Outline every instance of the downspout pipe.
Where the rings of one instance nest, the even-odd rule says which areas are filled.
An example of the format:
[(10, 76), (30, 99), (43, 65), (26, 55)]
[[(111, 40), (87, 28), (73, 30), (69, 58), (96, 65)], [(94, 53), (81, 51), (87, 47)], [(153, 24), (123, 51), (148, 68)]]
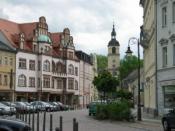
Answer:
[(157, 80), (158, 82), (157, 73), (157, 0), (154, 1), (155, 11), (155, 36), (156, 34), (155, 39), (155, 44), (156, 42), (155, 47), (155, 86), (156, 92), (155, 96), (156, 104), (156, 108), (155, 117), (158, 116), (159, 112), (158, 111), (158, 87)]

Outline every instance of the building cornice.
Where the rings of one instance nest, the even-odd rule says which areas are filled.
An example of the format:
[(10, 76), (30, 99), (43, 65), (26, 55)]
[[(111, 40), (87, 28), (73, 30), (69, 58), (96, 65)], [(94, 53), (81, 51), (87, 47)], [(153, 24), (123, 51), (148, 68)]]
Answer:
[(159, 42), (161, 45), (161, 46), (169, 44), (168, 43), (168, 39), (164, 38), (161, 38), (159, 41)]
[(172, 34), (169, 39), (173, 42), (175, 41), (175, 34)]

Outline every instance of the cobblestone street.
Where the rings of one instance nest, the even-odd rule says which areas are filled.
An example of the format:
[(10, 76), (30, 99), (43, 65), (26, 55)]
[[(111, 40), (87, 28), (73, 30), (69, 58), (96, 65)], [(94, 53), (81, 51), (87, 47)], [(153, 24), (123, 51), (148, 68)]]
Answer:
[[(74, 111), (70, 111), (58, 112), (52, 113), (53, 115), (53, 129), (55, 129), (55, 127), (59, 127), (59, 116), (63, 116), (63, 131), (72, 131), (73, 122), (73, 118), (76, 118), (79, 124), (79, 131), (163, 131), (162, 127), (160, 123), (152, 122), (145, 122), (145, 121), (133, 123), (129, 122), (120, 122), (102, 121), (94, 120), (92, 117), (88, 116), (88, 110), (78, 110)], [(46, 131), (50, 130), (49, 129), (49, 115), (50, 113), (47, 114)], [(40, 117), (40, 122), (42, 123), (43, 112)], [(40, 124), (40, 130), (42, 131), (42, 124)]]

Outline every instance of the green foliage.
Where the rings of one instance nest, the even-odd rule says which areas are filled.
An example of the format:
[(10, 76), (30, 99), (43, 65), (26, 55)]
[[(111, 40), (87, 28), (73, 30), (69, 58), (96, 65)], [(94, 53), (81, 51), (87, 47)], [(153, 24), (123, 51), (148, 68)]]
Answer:
[(98, 76), (94, 78), (93, 83), (96, 87), (99, 92), (103, 92), (104, 94), (105, 97), (105, 93), (108, 93), (116, 91), (116, 88), (119, 83), (119, 82), (116, 77), (113, 77), (108, 71), (105, 71), (101, 72)]
[[(122, 80), (130, 74), (128, 73), (130, 73), (134, 70), (138, 68), (138, 58), (135, 56), (130, 56), (128, 57), (123, 57), (125, 58), (121, 60), (120, 63), (120, 69), (119, 67), (120, 75), (120, 79)], [(140, 66), (143, 67), (143, 60), (140, 60)]]
[(107, 56), (101, 55), (97, 55), (97, 64), (98, 72), (100, 72), (106, 69), (107, 67)]
[(131, 100), (133, 96), (134, 95), (130, 92), (126, 90), (120, 90), (116, 92), (116, 94), (117, 98), (126, 99), (127, 100)]
[(97, 108), (96, 118), (102, 120), (106, 119), (117, 120), (129, 120), (130, 116), (130, 108), (129, 103), (125, 100), (121, 100), (123, 101), (120, 101), (106, 105), (98, 105)]

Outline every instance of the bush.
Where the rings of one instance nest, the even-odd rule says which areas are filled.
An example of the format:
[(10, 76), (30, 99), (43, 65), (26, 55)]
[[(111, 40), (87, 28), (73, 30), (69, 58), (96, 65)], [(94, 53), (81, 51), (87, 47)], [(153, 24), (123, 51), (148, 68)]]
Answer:
[(101, 104), (97, 105), (97, 107), (96, 118), (101, 120), (108, 119), (108, 112), (107, 105), (104, 104)]
[(120, 101), (113, 103), (106, 105), (108, 104), (102, 105), (97, 105), (97, 107), (96, 118), (102, 120), (106, 119), (117, 120), (129, 120), (130, 116), (130, 103), (128, 101), (124, 100), (123, 100), (121, 101)]

